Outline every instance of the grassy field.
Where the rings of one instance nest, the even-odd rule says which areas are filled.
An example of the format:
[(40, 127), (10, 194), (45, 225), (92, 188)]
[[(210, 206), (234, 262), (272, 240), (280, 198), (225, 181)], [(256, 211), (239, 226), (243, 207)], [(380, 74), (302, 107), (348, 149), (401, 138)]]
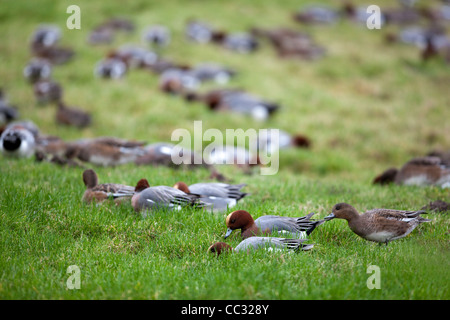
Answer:
[[(51, 1), (1, 1), (0, 5), (0, 82), (11, 102), (17, 105), (23, 118), (33, 120), (44, 133), (57, 135), (67, 140), (108, 135), (151, 142), (170, 141), (172, 130), (179, 128), (192, 130), (194, 120), (203, 120), (203, 128), (236, 129), (276, 127), (292, 133), (303, 133), (312, 139), (312, 148), (284, 150), (280, 155), (280, 171), (274, 176), (248, 175), (231, 166), (218, 168), (235, 183), (248, 183), (244, 191), (252, 193), (235, 207), (249, 211), (255, 218), (267, 214), (303, 216), (314, 210), (318, 218), (326, 216), (336, 202), (348, 202), (361, 211), (379, 207), (415, 210), (435, 200), (450, 200), (449, 189), (372, 185), (373, 178), (388, 167), (398, 167), (411, 158), (424, 155), (434, 149), (450, 150), (450, 94), (450, 66), (438, 60), (422, 63), (417, 49), (402, 44), (386, 45), (383, 40), (385, 32), (398, 30), (394, 25), (373, 31), (345, 20), (331, 26), (300, 26), (289, 17), (306, 1), (288, 1), (278, 4), (272, 1), (189, 1), (136, 1), (132, 3), (77, 1), (81, 9), (81, 30), (65, 29), (67, 3)], [(449, 214), (430, 213), (431, 222), (420, 226), (408, 237), (391, 243), (386, 247), (362, 240), (350, 231), (344, 220), (334, 220), (318, 227), (309, 238), (315, 249), (297, 254), (261, 252), (225, 255), (217, 258), (207, 254), (208, 245), (222, 240), (226, 230), (225, 218), (228, 213), (213, 214), (187, 209), (172, 213), (154, 212), (145, 219), (134, 212), (130, 204), (119, 207), (113, 205), (89, 206), (81, 202), (84, 187), (81, 177), (83, 169), (57, 166), (49, 163), (37, 163), (32, 159), (8, 159), (1, 157), (0, 165), (0, 299), (393, 299), (450, 299)], [(200, 104), (188, 104), (178, 97), (162, 94), (157, 87), (157, 75), (134, 69), (120, 82), (93, 78), (93, 66), (111, 49), (125, 43), (140, 43), (140, 30), (156, 22), (168, 26), (172, 32), (172, 43), (160, 54), (175, 61), (191, 64), (207, 61), (217, 62), (238, 70), (238, 75), (230, 84), (279, 103), (283, 109), (265, 124), (238, 115), (212, 113)], [(64, 86), (64, 101), (93, 112), (93, 126), (82, 130), (55, 125), (55, 106), (37, 106), (30, 85), (22, 78), (22, 71), (29, 58), (28, 39), (39, 23), (55, 23), (63, 30), (62, 44), (76, 49), (76, 57), (68, 64), (55, 67), (53, 78)], [(327, 49), (327, 55), (318, 61), (280, 60), (266, 42), (258, 52), (246, 55), (230, 52), (213, 45), (188, 43), (183, 32), (186, 20), (193, 17), (230, 31), (244, 31), (255, 26), (270, 28), (284, 26), (307, 31)], [(101, 182), (114, 182), (134, 185), (140, 178), (147, 178), (152, 185), (171, 185), (180, 180), (190, 183), (208, 180), (209, 172), (203, 169), (194, 170), (125, 165), (112, 168), (94, 167)], [(119, 34), (110, 46), (88, 46), (85, 40), (90, 30), (111, 16), (125, 16), (135, 22), (137, 29), (132, 35)], [(381, 289), (367, 289), (367, 267), (377, 265), (381, 272)], [(67, 268), (72, 265), (80, 267), (81, 289), (67, 289)], [(237, 231), (225, 241), (234, 247), (241, 241)], [(383, 7), (392, 1), (373, 1)]]

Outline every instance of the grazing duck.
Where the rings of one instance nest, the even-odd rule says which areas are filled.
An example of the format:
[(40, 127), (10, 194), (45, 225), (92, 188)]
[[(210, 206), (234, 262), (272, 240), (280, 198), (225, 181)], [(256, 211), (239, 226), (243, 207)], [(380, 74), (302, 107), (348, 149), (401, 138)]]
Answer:
[(135, 27), (134, 23), (129, 20), (121, 18), (112, 18), (107, 20), (97, 26), (92, 30), (88, 36), (87, 40), (89, 44), (94, 45), (110, 44), (114, 39), (115, 32), (122, 31), (129, 33), (134, 31)]
[[(205, 154), (206, 159), (207, 163), (214, 164), (214, 165), (231, 164), (241, 167), (248, 168), (246, 167), (260, 165), (260, 160), (257, 154), (253, 154), (252, 152), (247, 149), (242, 147), (234, 146), (213, 145), (209, 150), (208, 148), (209, 153)], [(207, 152), (206, 148), (204, 152)]]
[(118, 31), (128, 32), (129, 33), (134, 31), (135, 30), (135, 26), (133, 22), (131, 20), (124, 18), (117, 17), (113, 17), (105, 21), (96, 27), (98, 28), (111, 30), (115, 32)]
[(44, 47), (46, 48), (35, 49), (33, 53), (34, 56), (43, 59), (45, 59), (55, 65), (59, 65), (64, 64), (71, 60), (75, 56), (75, 52), (73, 49), (64, 47), (48, 47), (50, 48)]
[(394, 182), (399, 185), (411, 185), (422, 186), (435, 185), (443, 188), (450, 187), (450, 168), (449, 163), (438, 157), (428, 156), (426, 157), (414, 158), (403, 165), (400, 169), (390, 168), (375, 178), (373, 182), (375, 184), (386, 184)]
[(226, 34), (220, 41), (215, 41), (220, 43), (224, 47), (229, 50), (231, 50), (240, 53), (248, 53), (256, 51), (259, 47), (259, 43), (257, 39), (250, 33), (243, 32), (241, 33)]
[(39, 47), (39, 48), (48, 47), (46, 48), (54, 47), (58, 43), (61, 38), (61, 29), (55, 25), (50, 25), (44, 24), (39, 26), (33, 33), (30, 40), (32, 50)]
[(25, 67), (23, 71), (24, 76), (30, 83), (34, 83), (40, 80), (46, 80), (50, 78), (52, 71), (52, 67), (49, 61), (45, 59), (33, 58)]
[(88, 43), (92, 45), (96, 45), (111, 44), (114, 39), (114, 31), (109, 28), (101, 26), (97, 27), (89, 33), (87, 40)]
[(142, 41), (145, 43), (156, 46), (161, 47), (167, 46), (170, 42), (171, 38), (169, 29), (167, 27), (160, 25), (153, 25), (153, 26), (146, 27), (142, 33)]
[(312, 249), (314, 245), (312, 244), (304, 244), (305, 239), (291, 239), (272, 237), (251, 237), (244, 240), (237, 245), (234, 249), (229, 245), (223, 242), (219, 242), (215, 243), (208, 248), (208, 252), (219, 255), (223, 253), (230, 252), (245, 252), (249, 253), (253, 250), (262, 249), (266, 249), (271, 251), (278, 250), (293, 250), (294, 252), (301, 251), (306, 251)]
[(96, 77), (103, 78), (119, 79), (124, 77), (127, 72), (128, 68), (125, 62), (120, 59), (112, 58), (108, 58), (100, 61), (96, 64), (94, 70), (94, 74)]
[(388, 209), (372, 209), (360, 215), (354, 207), (346, 203), (339, 203), (334, 205), (331, 214), (324, 218), (325, 222), (335, 218), (347, 220), (348, 225), (353, 232), (364, 239), (375, 242), (388, 244), (391, 241), (405, 237), (409, 234), (421, 223), (432, 221), (419, 216), (427, 212), (422, 210), (418, 211), (408, 211)]
[[(265, 151), (271, 154), (277, 152), (281, 149), (286, 149), (291, 147), (302, 148), (308, 148), (311, 146), (311, 142), (309, 138), (303, 135), (299, 134), (293, 136), (286, 132), (282, 130), (278, 129), (267, 129), (265, 130), (259, 130), (257, 139), (256, 143), (256, 147), (258, 151)], [(274, 131), (274, 130), (278, 130), (278, 134)]]
[(429, 203), (429, 204), (422, 207), (421, 210), (425, 210), (433, 212), (446, 212), (450, 211), (450, 203), (441, 200), (437, 200)]
[(33, 85), (33, 91), (36, 99), (39, 104), (55, 103), (59, 103), (61, 101), (63, 92), (62, 86), (58, 83), (54, 81), (50, 80), (40, 80)]
[(217, 33), (217, 31), (213, 30), (213, 28), (207, 24), (203, 22), (192, 20), (194, 21), (188, 21), (187, 26), (186, 24), (185, 34), (188, 39), (195, 42), (200, 43), (207, 43), (213, 40), (215, 36)]
[(145, 153), (143, 146), (143, 142), (125, 140), (112, 137), (101, 137), (97, 138), (77, 141), (69, 143), (69, 147), (67, 148), (66, 157), (72, 159), (76, 158), (84, 162), (86, 162), (100, 166), (115, 166), (134, 162), (137, 158)]
[(130, 200), (133, 195), (134, 195), (135, 191), (134, 187), (121, 184), (111, 183), (98, 184), (98, 177), (95, 171), (91, 169), (88, 169), (83, 172), (83, 181), (86, 187), (84, 194), (83, 192), (82, 201), (89, 203), (93, 203), (91, 202), (101, 203), (109, 198), (113, 198), (116, 203), (120, 203), (125, 200)]
[(263, 37), (268, 39), (277, 52), (279, 57), (284, 58), (299, 58), (309, 60), (313, 60), (321, 57), (325, 54), (325, 50), (322, 46), (317, 45), (310, 35), (304, 32), (300, 32), (296, 30), (285, 28), (268, 29), (268, 30), (257, 28), (253, 28), (252, 33), (260, 37)]
[(262, 216), (254, 220), (250, 214), (244, 210), (238, 210), (229, 214), (226, 219), (227, 232), (224, 237), (225, 238), (229, 237), (234, 230), (241, 229), (241, 236), (244, 240), (249, 237), (258, 236), (264, 234), (269, 234), (273, 232), (288, 232), (296, 235), (297, 238), (306, 238), (316, 227), (324, 222), (323, 220), (309, 220), (315, 213), (311, 213), (303, 217), (286, 217), (271, 215)]
[(59, 101), (57, 110), (56, 115), (56, 122), (60, 124), (78, 127), (80, 128), (84, 128), (90, 125), (92, 121), (90, 114), (83, 110), (76, 108), (72, 107), (68, 107), (61, 101)]
[(180, 94), (184, 92), (194, 90), (198, 88), (201, 84), (200, 80), (193, 75), (189, 70), (178, 68), (170, 68), (161, 73), (159, 80), (159, 87), (161, 91), (172, 94)]
[(190, 70), (189, 69), (190, 74), (201, 82), (209, 81), (211, 80), (215, 82), (220, 84), (224, 84), (228, 82), (231, 78), (235, 76), (236, 72), (235, 71), (217, 64), (211, 63), (202, 63), (197, 65)]
[(146, 179), (140, 179), (135, 188), (135, 193), (131, 199), (132, 205), (136, 212), (159, 209), (174, 210), (180, 210), (184, 207), (189, 206), (200, 208), (207, 206), (207, 204), (201, 201), (199, 195), (187, 194), (180, 190), (167, 186), (155, 186), (151, 187)]
[(331, 8), (323, 6), (308, 6), (303, 8), (298, 12), (293, 15), (294, 20), (300, 23), (305, 24), (312, 24), (316, 23), (325, 24), (331, 24), (336, 22), (339, 18), (339, 13), (335, 10)]
[(197, 101), (202, 102), (208, 106), (210, 110), (217, 111), (228, 111), (242, 114), (249, 115), (254, 119), (258, 121), (266, 120), (274, 114), (280, 107), (278, 104), (266, 101), (261, 98), (238, 89), (215, 89), (203, 94), (189, 93), (184, 97), (189, 101)]
[(117, 59), (121, 60), (125, 63), (128, 68), (144, 68), (152, 65), (156, 63), (159, 59), (158, 55), (154, 52), (145, 48), (138, 46), (130, 44), (126, 44), (113, 51), (108, 54), (108, 58)]
[(210, 204), (212, 209), (215, 211), (219, 211), (226, 210), (236, 205), (238, 201), (245, 197), (247, 194), (240, 191), (246, 184), (232, 185), (224, 183), (198, 183), (187, 186), (187, 184), (181, 181), (175, 184), (174, 188), (178, 189), (188, 194), (193, 194), (200, 195), (200, 199), (204, 202)]
[(2, 133), (0, 137), (0, 152), (6, 156), (21, 158), (29, 158), (35, 153), (36, 143), (35, 135), (25, 126), (20, 123), (10, 123)]
[(61, 38), (61, 31), (59, 27), (52, 25), (42, 25), (33, 33), (30, 43), (31, 49), (31, 53), (36, 57), (50, 61), (53, 64), (63, 64), (72, 59), (75, 53), (72, 49), (68, 48), (58, 47), (57, 44)]

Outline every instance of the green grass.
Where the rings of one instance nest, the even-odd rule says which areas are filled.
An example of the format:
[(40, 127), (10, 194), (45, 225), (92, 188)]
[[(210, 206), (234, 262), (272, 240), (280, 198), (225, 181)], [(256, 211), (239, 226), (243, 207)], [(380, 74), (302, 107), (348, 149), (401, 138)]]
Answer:
[[(191, 1), (188, 6), (180, 1), (153, 2), (137, 1), (133, 3), (78, 1), (82, 14), (82, 30), (65, 30), (66, 4), (52, 1), (0, 1), (0, 80), (11, 102), (17, 104), (23, 117), (33, 120), (43, 132), (71, 139), (109, 135), (152, 142), (169, 141), (173, 130), (179, 128), (193, 129), (193, 120), (203, 120), (204, 129), (279, 127), (292, 133), (302, 133), (312, 138), (313, 148), (282, 151), (279, 172), (275, 176), (247, 175), (232, 167), (219, 167), (220, 171), (237, 183), (247, 183), (245, 190), (251, 194), (235, 208), (250, 211), (255, 218), (265, 214), (302, 216), (314, 210), (319, 218), (327, 215), (335, 203), (348, 202), (361, 211), (378, 207), (414, 210), (436, 199), (449, 200), (449, 191), (431, 187), (372, 186), (371, 180), (387, 167), (398, 166), (415, 156), (421, 156), (434, 149), (450, 149), (449, 68), (440, 61), (420, 63), (417, 50), (402, 45), (386, 46), (382, 40), (385, 30), (371, 31), (344, 21), (336, 25), (303, 27), (291, 21), (288, 16), (302, 4), (297, 1), (283, 1), (283, 6), (264, 0), (255, 5), (253, 1)], [(113, 205), (89, 206), (81, 202), (84, 186), (81, 179), (82, 169), (61, 167), (28, 159), (15, 160), (1, 157), (0, 165), (0, 299), (443, 299), (449, 299), (449, 214), (429, 214), (431, 222), (420, 226), (409, 236), (384, 246), (365, 241), (351, 232), (344, 221), (334, 220), (318, 227), (309, 238), (315, 249), (297, 254), (260, 252), (213, 257), (206, 252), (211, 243), (224, 240), (226, 213), (213, 214), (187, 209), (178, 212), (156, 212), (144, 219), (134, 212), (130, 204), (119, 207)], [(283, 110), (266, 124), (231, 114), (212, 114), (199, 104), (188, 105), (180, 99), (159, 93), (155, 75), (133, 69), (122, 81), (105, 81), (92, 77), (93, 66), (109, 49), (124, 43), (139, 42), (139, 31), (150, 23), (163, 23), (173, 30), (173, 42), (162, 54), (176, 61), (194, 64), (203, 61), (216, 61), (237, 69), (240, 73), (231, 84), (280, 103)], [(62, 83), (66, 102), (90, 110), (94, 117), (93, 126), (82, 131), (55, 125), (53, 106), (37, 107), (30, 86), (23, 80), (21, 72), (29, 57), (27, 42), (34, 28), (42, 22), (58, 24), (63, 30), (62, 44), (75, 48), (77, 56), (71, 63), (54, 68), (54, 79)], [(241, 55), (210, 45), (198, 45), (187, 42), (183, 35), (184, 22), (191, 17), (197, 17), (226, 30), (241, 31), (253, 26), (269, 27), (286, 26), (309, 31), (329, 52), (324, 59), (312, 62), (279, 60), (268, 45), (252, 55)], [(208, 180), (209, 172), (203, 169), (193, 170), (126, 165), (112, 168), (95, 168), (101, 182), (116, 182), (134, 185), (143, 176), (154, 185), (172, 185), (181, 179), (189, 183)], [(119, 35), (110, 47), (90, 47), (84, 42), (90, 29), (112, 15), (129, 16), (138, 26), (133, 35)], [(368, 265), (378, 265), (381, 271), (381, 290), (369, 290), (366, 285)], [(81, 272), (81, 290), (69, 290), (66, 285), (69, 265), (78, 265)], [(225, 241), (234, 247), (241, 241), (237, 231)], [(390, 1), (376, 1), (382, 6)]]

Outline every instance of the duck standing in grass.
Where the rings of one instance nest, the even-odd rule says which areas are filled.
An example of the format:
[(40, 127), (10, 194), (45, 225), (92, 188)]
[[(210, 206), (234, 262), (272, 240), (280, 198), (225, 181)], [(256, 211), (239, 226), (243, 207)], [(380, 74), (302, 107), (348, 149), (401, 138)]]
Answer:
[(111, 183), (98, 184), (98, 177), (95, 171), (91, 169), (88, 169), (83, 172), (83, 181), (86, 187), (86, 190), (83, 195), (82, 200), (87, 203), (95, 202), (100, 203), (106, 200), (110, 197), (114, 199), (117, 204), (124, 200), (130, 200), (134, 193), (135, 188), (134, 187), (121, 184)]
[(370, 241), (387, 244), (391, 241), (405, 237), (409, 234), (421, 223), (432, 221), (419, 216), (427, 211), (408, 211), (389, 209), (372, 209), (360, 215), (354, 207), (346, 203), (339, 203), (333, 206), (331, 214), (324, 218), (325, 222), (335, 218), (347, 220), (351, 230), (359, 236)]

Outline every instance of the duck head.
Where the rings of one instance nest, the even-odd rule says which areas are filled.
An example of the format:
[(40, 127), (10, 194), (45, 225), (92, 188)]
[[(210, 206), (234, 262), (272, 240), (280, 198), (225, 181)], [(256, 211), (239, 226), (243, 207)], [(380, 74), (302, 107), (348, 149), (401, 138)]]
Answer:
[(339, 203), (335, 205), (334, 205), (332, 209), (332, 212), (328, 216), (323, 219), (327, 221), (331, 220), (335, 218), (349, 220), (353, 218), (354, 217), (359, 215), (356, 209), (352, 206), (346, 203)]
[(151, 187), (150, 186), (147, 180), (148, 179), (140, 179), (135, 187), (135, 192), (140, 192), (147, 188)]
[(98, 179), (97, 175), (94, 170), (90, 169), (88, 169), (84, 171), (82, 177), (83, 177), (83, 181), (86, 187), (86, 188), (90, 189), (93, 188), (98, 185)]
[(174, 188), (184, 192), (186, 193), (190, 193), (190, 191), (186, 183), (185, 183), (181, 181), (177, 182), (174, 186)]
[(246, 229), (252, 225), (253, 225), (254, 221), (252, 217), (247, 211), (243, 210), (238, 210), (231, 213), (227, 216), (226, 221), (227, 231), (224, 237), (225, 238), (226, 238), (231, 235), (232, 231), (236, 229)]
[(215, 254), (218, 256), (222, 253), (226, 252), (230, 252), (232, 251), (232, 247), (229, 245), (223, 242), (219, 242), (215, 243), (208, 248), (208, 252), (211, 253)]

